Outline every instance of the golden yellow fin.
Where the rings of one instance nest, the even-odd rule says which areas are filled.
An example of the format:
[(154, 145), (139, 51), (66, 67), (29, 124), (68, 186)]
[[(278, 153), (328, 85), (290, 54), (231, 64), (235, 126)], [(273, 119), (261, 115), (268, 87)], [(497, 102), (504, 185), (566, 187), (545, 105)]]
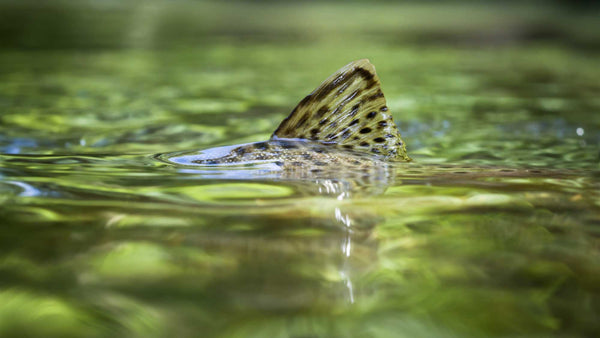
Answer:
[(380, 82), (373, 65), (365, 58), (351, 63), (342, 68), (332, 75), (310, 94), (301, 101), (287, 118), (283, 120), (272, 136), (272, 139), (283, 138), (295, 138), (311, 140), (329, 144), (336, 144), (345, 148), (369, 152), (384, 156), (388, 159), (410, 161), (398, 130), (386, 105), (386, 101), (380, 86)]

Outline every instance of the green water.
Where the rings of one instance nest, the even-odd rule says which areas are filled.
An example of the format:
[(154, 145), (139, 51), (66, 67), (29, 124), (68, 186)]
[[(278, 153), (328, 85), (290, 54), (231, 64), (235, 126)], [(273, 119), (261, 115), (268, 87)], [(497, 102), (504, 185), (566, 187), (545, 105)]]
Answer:
[[(103, 9), (113, 26), (81, 18), (48, 32), (26, 26), (0, 55), (0, 336), (113, 337), (215, 336), (224, 337), (549, 337), (591, 337), (600, 333), (600, 57), (586, 35), (569, 24), (560, 32), (580, 39), (511, 40), (503, 35), (490, 45), (469, 33), (495, 32), (494, 10), (484, 10), (467, 23), (449, 18), (429, 8), (406, 13), (391, 5), (368, 9), (356, 18), (382, 13), (382, 21), (332, 26), (354, 8), (337, 11), (336, 6), (291, 8), (268, 4), (238, 9), (256, 16), (266, 10), (265, 20), (247, 21), (223, 8), (211, 8), (239, 24), (219, 23), (201, 10), (140, 10), (142, 19), (159, 22), (157, 32), (121, 30), (131, 8)], [(353, 60), (367, 57), (376, 65), (388, 102), (414, 163), (392, 167), (389, 180), (366, 183), (377, 186), (341, 200), (309, 189), (317, 182), (240, 176), (218, 169), (197, 172), (156, 160), (156, 154), (265, 140), (295, 104), (335, 70)], [(535, 12), (540, 18), (522, 12), (507, 23), (509, 28), (528, 20), (554, 19), (553, 13)], [(43, 19), (61, 12), (30, 14), (19, 7), (10, 12)], [(183, 24), (196, 28), (176, 34)], [(416, 14), (433, 19), (422, 25)], [(394, 17), (413, 18), (395, 25)], [(194, 13), (205, 19), (193, 23)], [(312, 21), (298, 19), (310, 13)]]

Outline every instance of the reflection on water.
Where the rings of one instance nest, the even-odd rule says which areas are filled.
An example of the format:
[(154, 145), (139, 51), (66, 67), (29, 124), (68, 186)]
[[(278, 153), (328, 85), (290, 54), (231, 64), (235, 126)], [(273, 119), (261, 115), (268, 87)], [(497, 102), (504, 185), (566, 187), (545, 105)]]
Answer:
[[(350, 198), (337, 199), (345, 187), (323, 179), (294, 182), (270, 178), (216, 179), (214, 174), (181, 171), (147, 156), (3, 156), (3, 173), (12, 179), (2, 185), (4, 235), (1, 239), (2, 311), (13, 319), (2, 326), (3, 332), (60, 335), (159, 334), (171, 332), (189, 336), (201, 328), (207, 334), (270, 336), (283, 332), (290, 335), (352, 335), (359, 330), (375, 336), (393, 336), (397, 331), (413, 335), (457, 335), (504, 334), (516, 330), (533, 334), (541, 332), (595, 330), (595, 302), (598, 273), (597, 230), (599, 198), (598, 179), (588, 171), (574, 170), (503, 168), (469, 165), (429, 165), (414, 163), (397, 165), (392, 183), (377, 194), (365, 189)], [(302, 185), (337, 189), (335, 194), (321, 194)], [(584, 313), (577, 310), (584, 302), (592, 302)], [(32, 320), (42, 326), (29, 327)]]

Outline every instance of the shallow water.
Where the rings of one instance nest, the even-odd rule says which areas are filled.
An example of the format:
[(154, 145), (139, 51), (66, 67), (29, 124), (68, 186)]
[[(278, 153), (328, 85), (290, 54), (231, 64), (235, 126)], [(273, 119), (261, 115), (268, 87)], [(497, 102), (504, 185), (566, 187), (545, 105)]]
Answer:
[[(495, 48), (447, 43), (425, 44), (397, 42), (390, 36), (383, 40), (363, 40), (357, 45), (324, 41), (285, 43), (258, 40), (242, 43), (223, 38), (211, 40), (200, 46), (162, 49), (8, 50), (0, 52), (0, 170), (0, 336), (238, 336), (275, 337), (592, 336), (599, 332), (600, 298), (600, 83), (600, 62), (596, 52), (574, 49), (552, 42), (502, 45)], [(192, 152), (210, 147), (265, 140), (300, 99), (343, 64), (366, 56), (376, 65), (388, 102), (414, 163), (390, 165), (384, 178), (358, 181), (351, 177), (283, 178), (255, 167), (201, 168), (166, 163), (164, 154)]]

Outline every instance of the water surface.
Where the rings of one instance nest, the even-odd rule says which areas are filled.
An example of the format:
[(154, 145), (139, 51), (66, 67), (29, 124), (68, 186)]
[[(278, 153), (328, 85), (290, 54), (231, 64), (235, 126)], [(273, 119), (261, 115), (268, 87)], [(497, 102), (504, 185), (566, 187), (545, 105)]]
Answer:
[[(497, 46), (458, 44), (453, 40), (423, 44), (396, 40), (393, 31), (383, 39), (361, 39), (357, 44), (305, 39), (232, 41), (226, 34), (197, 45), (143, 49), (119, 48), (4, 50), (0, 53), (0, 215), (0, 336), (204, 336), (275, 337), (592, 336), (599, 332), (600, 298), (600, 99), (600, 62), (596, 51), (572, 48), (559, 42), (508, 43)], [(376, 65), (390, 107), (414, 163), (390, 166), (384, 179), (356, 181), (342, 177), (286, 179), (256, 173), (256, 168), (194, 168), (166, 163), (159, 153), (190, 152), (217, 146), (265, 140), (300, 99), (340, 66), (366, 56)], [(326, 192), (356, 188), (350, 196)]]

